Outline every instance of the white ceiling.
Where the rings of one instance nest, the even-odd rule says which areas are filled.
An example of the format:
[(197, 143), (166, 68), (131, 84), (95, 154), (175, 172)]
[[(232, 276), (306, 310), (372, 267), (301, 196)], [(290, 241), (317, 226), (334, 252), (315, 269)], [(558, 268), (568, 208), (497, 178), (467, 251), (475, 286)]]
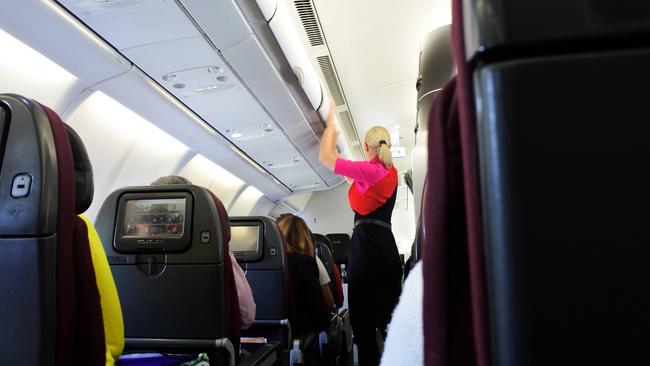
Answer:
[(410, 152), (414, 144), (413, 130), (416, 117), (416, 92), (415, 85), (418, 74), (419, 54), (422, 40), (428, 32), (452, 21), (450, 0), (313, 0), (324, 34), (357, 130), (361, 138), (372, 125), (383, 125), (392, 131), (399, 130), (401, 145), (407, 148), (407, 158), (396, 159), (396, 166), (401, 170), (410, 168), (411, 163)]

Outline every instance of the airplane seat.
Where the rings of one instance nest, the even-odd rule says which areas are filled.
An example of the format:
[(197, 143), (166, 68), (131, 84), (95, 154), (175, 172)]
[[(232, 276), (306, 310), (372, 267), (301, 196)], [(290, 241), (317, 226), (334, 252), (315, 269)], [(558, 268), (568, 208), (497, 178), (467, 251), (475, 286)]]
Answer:
[[(631, 364), (647, 357), (644, 342), (650, 322), (650, 295), (642, 290), (650, 279), (650, 251), (647, 244), (648, 173), (643, 169), (649, 156), (646, 91), (650, 78), (647, 66), (650, 61), (650, 2), (630, 0), (623, 9), (608, 1), (569, 2), (551, 1), (538, 8), (532, 0), (508, 1), (453, 0), (452, 30), (458, 77), (446, 85), (433, 103), (429, 129), (429, 185), (427, 192), (426, 244), (423, 252), (425, 355), (426, 365), (443, 363), (505, 366), (562, 364)], [(455, 289), (449, 289), (443, 279), (455, 279)], [(444, 248), (439, 238), (455, 245)], [(472, 344), (453, 341), (472, 338)]]
[[(224, 255), (224, 282), (226, 294), (235, 294), (235, 296), (226, 296), (225, 301), (227, 332), (229, 338), (233, 343), (233, 347), (239, 350), (241, 333), (240, 310), (234, 274), (232, 268), (233, 264), (230, 255)], [(231, 238), (231, 231), (229, 219), (227, 212), (223, 204), (212, 191), (208, 190), (213, 201), (217, 209), (220, 227), (222, 228), (222, 232), (224, 248), (223, 249), (224, 253), (229, 253), (230, 249), (229, 245)]]
[[(312, 234), (313, 237), (316, 254), (323, 264), (330, 279), (329, 287), (337, 309), (343, 305), (343, 287), (341, 283), (341, 277), (339, 272), (337, 275), (338, 269), (334, 261), (331, 250), (332, 245), (324, 234)], [(338, 351), (336, 347), (337, 334), (339, 333), (338, 324), (333, 324), (330, 328), (324, 331), (319, 334), (319, 340), (321, 357), (322, 363), (335, 363)]]
[(327, 272), (330, 279), (330, 283), (329, 286), (337, 308), (340, 308), (343, 304), (343, 295), (340, 271), (336, 265), (332, 253), (332, 244), (326, 236), (321, 234), (313, 234), (313, 236), (317, 256), (323, 264)]
[(245, 337), (264, 337), (271, 341), (283, 343), (285, 360), (289, 365), (310, 364), (319, 360), (319, 335), (315, 332), (297, 334), (292, 327), (295, 312), (292, 281), (289, 273), (288, 252), (288, 244), (273, 219), (266, 217), (231, 217), (230, 221), (232, 229), (231, 247), (235, 256), (244, 269), (256, 300), (257, 307), (256, 320), (252, 327), (242, 332)]
[(239, 357), (239, 305), (228, 253), (229, 225), (225, 210), (218, 199), (207, 189), (192, 185), (128, 187), (119, 189), (110, 194), (100, 209), (96, 221), (98, 233), (102, 239), (122, 302), (127, 350), (187, 353), (208, 352), (211, 365), (222, 364), (234, 365)]
[[(63, 123), (56, 113), (47, 107), (21, 96), (3, 93), (0, 97), (0, 135), (2, 150), (2, 167), (0, 197), (0, 211), (4, 217), (0, 222), (0, 288), (3, 294), (0, 298), (0, 308), (4, 310), (0, 315), (0, 335), (3, 340), (0, 344), (0, 356), (5, 364), (38, 365), (112, 365), (114, 352), (119, 353), (119, 334), (111, 333), (114, 328), (105, 328), (104, 303), (100, 298), (102, 285), (97, 279), (110, 280), (100, 276), (93, 264), (93, 257), (101, 255), (90, 248), (87, 223), (77, 215), (85, 211), (92, 199), (92, 173), (83, 144), (74, 131)], [(118, 320), (119, 314), (115, 313), (112, 320)], [(116, 344), (109, 344), (117, 338)]]
[[(100, 301), (103, 331), (103, 338), (105, 345), (105, 362), (106, 366), (112, 366), (121, 354), (124, 346), (124, 327), (120, 301), (115, 284), (102, 243), (92, 222), (82, 214), (90, 207), (94, 196), (94, 183), (92, 166), (86, 149), (79, 135), (70, 126), (65, 125), (72, 151), (75, 175), (75, 210), (84, 223), (76, 219), (82, 238), (88, 238), (89, 253), (91, 260), (84, 263), (91, 263)], [(93, 283), (89, 282), (83, 288), (90, 289), (90, 298), (94, 298)], [(81, 359), (80, 363), (87, 364), (87, 360)], [(95, 306), (93, 301), (90, 306)], [(79, 347), (86, 347), (84, 344)]]
[(348, 248), (350, 240), (350, 235), (343, 233), (332, 233), (326, 235), (332, 245), (332, 254), (333, 254), (335, 263), (336, 263), (341, 271), (343, 282), (347, 284), (347, 274), (344, 267), (348, 265)]
[(251, 287), (256, 304), (256, 320), (250, 328), (242, 331), (243, 337), (265, 337), (267, 341), (280, 343), (283, 353), (283, 364), (299, 365), (305, 362), (310, 356), (310, 351), (316, 343), (315, 335), (296, 334), (292, 328), (295, 313), (292, 282), (289, 271), (288, 256), (288, 246), (284, 237), (272, 218), (260, 216), (249, 217), (230, 217), (230, 223), (232, 232), (231, 247), (235, 257), (244, 269), (248, 281)]
[(415, 236), (411, 254), (413, 258), (411, 262), (411, 268), (421, 260), (422, 256), (423, 230), (422, 221), (423, 221), (422, 216), (418, 221), (416, 228)]

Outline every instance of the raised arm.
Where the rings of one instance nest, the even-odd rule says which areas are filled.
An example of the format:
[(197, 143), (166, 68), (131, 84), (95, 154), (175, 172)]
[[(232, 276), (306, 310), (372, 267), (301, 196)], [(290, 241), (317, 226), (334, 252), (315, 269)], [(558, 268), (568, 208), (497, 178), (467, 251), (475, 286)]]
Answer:
[(325, 166), (334, 171), (334, 167), (337, 157), (338, 159), (338, 151), (336, 147), (336, 142), (338, 138), (339, 134), (334, 125), (335, 107), (335, 103), (330, 100), (330, 107), (327, 119), (327, 123), (321, 140), (319, 154), (319, 161)]

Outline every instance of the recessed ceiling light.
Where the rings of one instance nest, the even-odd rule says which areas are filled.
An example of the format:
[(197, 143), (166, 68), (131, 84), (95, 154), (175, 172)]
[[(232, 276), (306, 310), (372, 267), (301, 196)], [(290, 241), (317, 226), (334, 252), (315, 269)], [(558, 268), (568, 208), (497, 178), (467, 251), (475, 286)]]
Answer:
[(213, 91), (221, 87), (220, 85), (209, 85), (211, 86), (207, 86), (194, 89), (193, 92), (200, 93), (200, 92), (204, 92)]
[(228, 80), (229, 78), (226, 76), (224, 76), (222, 75), (215, 78), (219, 81), (220, 81), (224, 82)]
[(208, 72), (213, 73), (220, 73), (224, 72), (224, 69), (218, 66), (213, 66), (208, 68)]
[(232, 134), (231, 133), (231, 137), (236, 138), (238, 138), (242, 137), (242, 134), (237, 132)]
[(177, 77), (175, 74), (167, 74), (162, 77), (162, 78), (164, 81), (171, 82), (175, 81)]
[(293, 158), (293, 162), (297, 163), (301, 161), (301, 158), (297, 156), (296, 156), (294, 157)]
[(261, 163), (269, 167), (271, 167), (275, 164), (271, 161), (264, 161)]
[(273, 128), (271, 124), (262, 124), (262, 127), (265, 132), (273, 132)]
[(182, 83), (175, 83), (173, 86), (173, 87), (178, 89), (182, 89), (186, 87), (186, 84)]

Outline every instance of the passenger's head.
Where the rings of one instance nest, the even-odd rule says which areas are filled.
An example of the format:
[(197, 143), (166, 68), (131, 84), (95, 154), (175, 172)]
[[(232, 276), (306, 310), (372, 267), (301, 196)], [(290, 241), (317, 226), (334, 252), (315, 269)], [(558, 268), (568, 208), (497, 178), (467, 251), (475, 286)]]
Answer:
[(164, 176), (157, 179), (151, 183), (151, 186), (171, 185), (175, 185), (184, 184), (191, 185), (192, 183), (187, 179), (181, 176), (178, 176), (170, 175), (168, 176)]
[(292, 253), (296, 252), (314, 257), (314, 246), (312, 238), (312, 233), (306, 224), (303, 219), (292, 214), (286, 213), (281, 215), (277, 218), (276, 223), (286, 239), (288, 246), (288, 251)]
[(378, 157), (385, 167), (389, 168), (393, 165), (392, 158), (392, 154), (390, 149), (391, 145), (391, 138), (387, 129), (381, 126), (375, 126), (368, 130), (365, 136), (364, 152), (368, 160)]

